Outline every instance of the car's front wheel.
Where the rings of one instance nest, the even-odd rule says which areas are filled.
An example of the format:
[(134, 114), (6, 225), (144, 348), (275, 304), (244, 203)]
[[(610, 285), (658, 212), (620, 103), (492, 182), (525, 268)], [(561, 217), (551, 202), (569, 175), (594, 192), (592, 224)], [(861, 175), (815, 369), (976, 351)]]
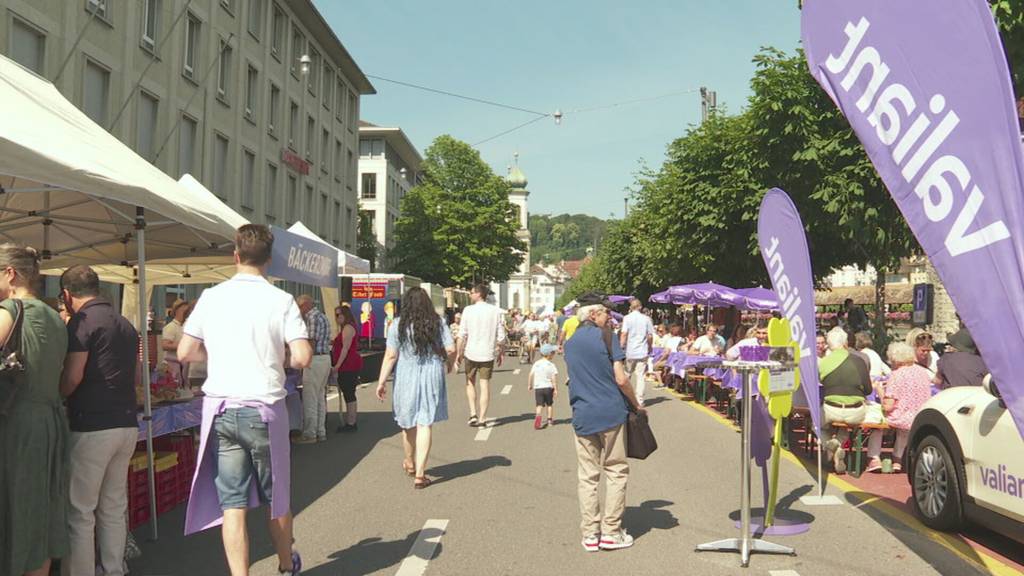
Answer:
[(914, 506), (918, 515), (926, 525), (936, 529), (950, 531), (959, 529), (963, 523), (961, 487), (954, 460), (940, 437), (933, 434), (924, 437), (913, 450), (913, 460), (910, 472)]

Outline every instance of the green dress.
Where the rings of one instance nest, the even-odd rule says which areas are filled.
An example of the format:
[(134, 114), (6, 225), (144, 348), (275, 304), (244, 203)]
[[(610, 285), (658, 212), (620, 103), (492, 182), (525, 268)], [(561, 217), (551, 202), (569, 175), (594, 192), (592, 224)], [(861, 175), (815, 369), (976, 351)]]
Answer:
[[(57, 313), (47, 303), (34, 299), (23, 299), (24, 309), (22, 352), (26, 370), (14, 379), (16, 396), (5, 416), (0, 416), (0, 574), (19, 575), (38, 568), (48, 559), (65, 557), (69, 550), (67, 519), (68, 487), (69, 429), (59, 391), (59, 383), (67, 348), (67, 330)], [(0, 402), (5, 402), (12, 389), (12, 380), (0, 380)], [(14, 302), (5, 299), (0, 305), (14, 316)]]

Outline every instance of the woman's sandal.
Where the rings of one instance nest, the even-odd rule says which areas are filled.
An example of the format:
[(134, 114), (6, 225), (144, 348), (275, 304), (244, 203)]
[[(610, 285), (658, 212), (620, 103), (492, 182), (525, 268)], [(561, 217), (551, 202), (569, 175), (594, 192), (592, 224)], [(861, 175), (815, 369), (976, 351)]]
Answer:
[(403, 461), (402, 466), (406, 474), (410, 476), (415, 476), (415, 468), (414, 464), (410, 461)]
[(476, 427), (478, 424), (478, 419), (476, 415), (471, 415), (468, 420), (468, 425), (471, 427)]
[(414, 477), (414, 489), (422, 489), (428, 487), (433, 482), (425, 476), (420, 477)]

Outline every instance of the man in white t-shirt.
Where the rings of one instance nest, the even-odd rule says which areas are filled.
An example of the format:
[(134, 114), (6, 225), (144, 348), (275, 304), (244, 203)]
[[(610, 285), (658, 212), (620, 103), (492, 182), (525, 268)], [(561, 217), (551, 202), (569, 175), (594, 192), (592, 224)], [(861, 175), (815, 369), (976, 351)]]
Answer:
[(186, 535), (204, 529), (223, 519), (222, 538), (231, 574), (247, 574), (249, 569), (248, 539), (246, 517), (252, 483), (256, 483), (259, 502), (270, 505), (269, 529), (282, 574), (299, 574), (301, 559), (293, 548), (292, 515), (290, 509), (290, 452), (287, 411), (285, 407), (284, 368), (287, 362), (293, 369), (307, 369), (313, 356), (306, 325), (292, 296), (270, 284), (264, 276), (272, 253), (273, 236), (267, 226), (248, 224), (238, 229), (235, 240), (236, 276), (204, 292), (184, 326), (184, 333), (177, 349), (177, 358), (189, 362), (206, 360), (208, 377), (205, 383), (201, 447), (214, 455), (200, 454), (186, 518)]
[(634, 297), (630, 302), (630, 313), (623, 318), (619, 334), (620, 344), (626, 355), (625, 366), (626, 374), (634, 378), (634, 388), (640, 405), (644, 404), (645, 376), (645, 371), (650, 353), (655, 331), (651, 318), (642, 312), (642, 303)]
[[(474, 303), (464, 309), (457, 339), (456, 365), (464, 359), (467, 384), (466, 390), (470, 411), (469, 426), (484, 426), (489, 402), (489, 383), (496, 359), (499, 366), (502, 360), (502, 352), (506, 334), (501, 312), (498, 307), (485, 301), (491, 292), (487, 284), (478, 284), (470, 291), (470, 298)], [(476, 384), (478, 380), (480, 385), (478, 405)]]
[(715, 356), (723, 353), (726, 345), (724, 338), (719, 335), (717, 326), (713, 324), (708, 324), (705, 335), (698, 337), (694, 342), (690, 350), (691, 353), (705, 356)]
[(766, 327), (762, 326), (757, 326), (749, 329), (745, 338), (740, 340), (725, 352), (725, 358), (728, 360), (738, 360), (740, 355), (740, 349), (745, 347), (762, 346), (767, 342), (768, 333)]

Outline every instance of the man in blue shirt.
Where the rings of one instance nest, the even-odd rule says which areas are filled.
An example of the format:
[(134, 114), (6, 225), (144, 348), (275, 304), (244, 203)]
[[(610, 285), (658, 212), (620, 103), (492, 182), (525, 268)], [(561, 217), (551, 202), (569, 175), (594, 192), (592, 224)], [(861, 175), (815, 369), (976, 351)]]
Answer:
[[(618, 341), (607, 328), (609, 318), (608, 303), (598, 294), (585, 294), (578, 299), (581, 306), (577, 313), (581, 322), (573, 337), (564, 344), (570, 384), (570, 403), (572, 407), (578, 465), (578, 491), (582, 520), (583, 546), (586, 551), (613, 550), (631, 546), (634, 540), (621, 526), (629, 468), (626, 456), (623, 430), (631, 404), (636, 411), (645, 411), (637, 399), (623, 368), (624, 354)], [(598, 485), (603, 470), (606, 481), (606, 495), (603, 516), (599, 506)]]

